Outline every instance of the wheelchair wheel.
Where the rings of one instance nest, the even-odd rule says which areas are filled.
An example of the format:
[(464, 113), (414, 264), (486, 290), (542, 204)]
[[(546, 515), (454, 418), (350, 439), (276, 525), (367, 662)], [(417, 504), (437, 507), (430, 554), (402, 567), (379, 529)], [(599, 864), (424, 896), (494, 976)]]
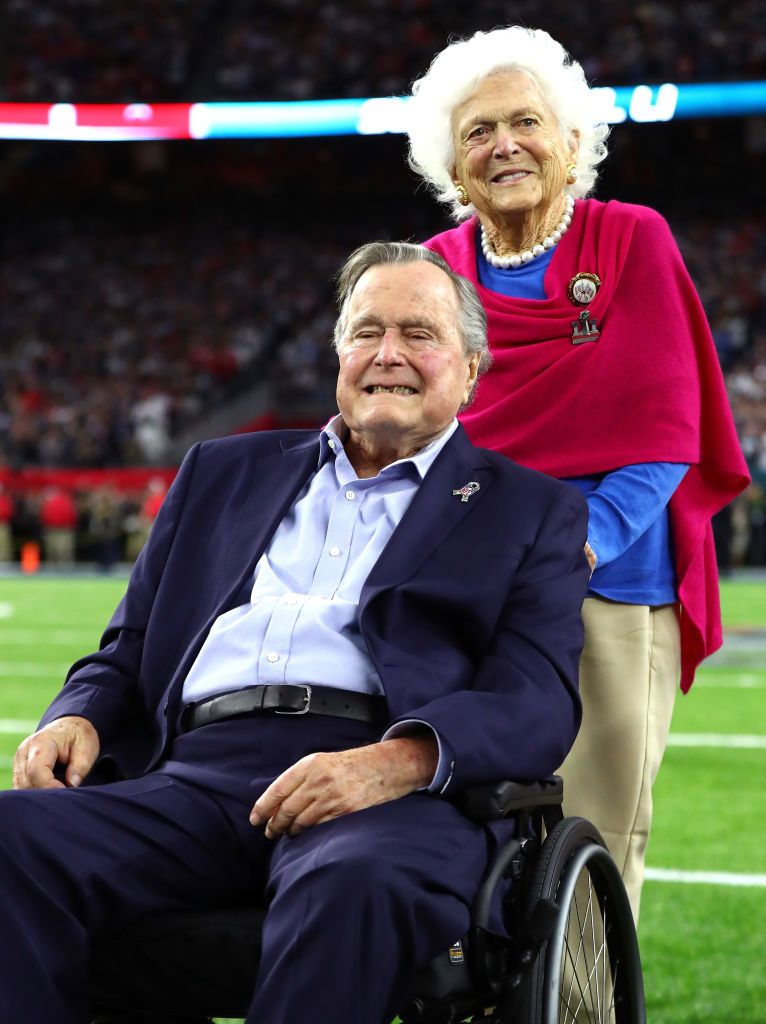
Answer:
[(567, 818), (555, 826), (543, 845), (533, 871), (526, 898), (527, 915), (540, 900), (553, 901), (559, 906), (553, 930), (521, 987), (513, 1019), (516, 1024), (645, 1024), (642, 972), (636, 934), (629, 902), (619, 873), (596, 828), (581, 818)]

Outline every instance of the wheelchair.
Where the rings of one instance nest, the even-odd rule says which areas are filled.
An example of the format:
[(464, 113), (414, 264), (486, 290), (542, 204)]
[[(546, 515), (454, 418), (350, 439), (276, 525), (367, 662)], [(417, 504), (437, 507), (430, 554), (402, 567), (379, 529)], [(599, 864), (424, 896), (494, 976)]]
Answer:
[[(642, 970), (632, 915), (621, 877), (596, 828), (582, 818), (562, 817), (562, 779), (555, 777), (529, 784), (506, 782), (470, 789), (458, 800), (461, 811), (478, 822), (515, 818), (514, 837), (501, 846), (488, 869), (473, 904), (469, 932), (418, 974), (413, 992), (398, 1014), (403, 1024), (453, 1024), (466, 1020), (497, 1024), (645, 1024)], [(260, 956), (260, 934), (265, 910), (257, 906), (148, 916), (106, 942), (94, 952), (91, 974), (91, 1024), (208, 1024), (213, 1017), (245, 1017)], [(490, 907), (497, 886), (503, 885), (503, 912), (508, 938), (488, 931)]]

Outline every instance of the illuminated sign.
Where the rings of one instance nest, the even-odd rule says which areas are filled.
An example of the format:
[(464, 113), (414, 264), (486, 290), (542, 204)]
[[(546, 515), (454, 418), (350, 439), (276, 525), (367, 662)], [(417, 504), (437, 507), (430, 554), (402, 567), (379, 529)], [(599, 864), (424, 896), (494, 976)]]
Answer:
[[(128, 141), (159, 139), (262, 138), (399, 133), (407, 131), (407, 97), (382, 97), (378, 98), (292, 102), (163, 104), (80, 104), (0, 103), (0, 138), (87, 141)], [(608, 124), (662, 122), (683, 118), (759, 115), (766, 113), (766, 81), (734, 83), (638, 85), (634, 87), (594, 87), (599, 118)]]

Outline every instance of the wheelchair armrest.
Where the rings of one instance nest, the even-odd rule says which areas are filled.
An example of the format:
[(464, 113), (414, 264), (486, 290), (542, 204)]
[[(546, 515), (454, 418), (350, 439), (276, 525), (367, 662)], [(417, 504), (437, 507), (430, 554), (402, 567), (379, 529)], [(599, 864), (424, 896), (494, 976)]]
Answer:
[(520, 782), (507, 780), (471, 787), (462, 792), (456, 799), (457, 806), (466, 816), (478, 822), (482, 822), (502, 819), (516, 812), (552, 805), (561, 805), (563, 797), (563, 780), (558, 776), (553, 776), (532, 782)]

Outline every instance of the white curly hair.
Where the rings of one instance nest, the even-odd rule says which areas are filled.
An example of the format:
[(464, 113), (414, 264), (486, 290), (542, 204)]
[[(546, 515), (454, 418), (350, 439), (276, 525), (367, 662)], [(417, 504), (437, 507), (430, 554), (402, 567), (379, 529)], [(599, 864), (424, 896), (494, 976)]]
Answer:
[(473, 205), (461, 206), (451, 176), (456, 159), (452, 130), (452, 112), (474, 92), (485, 78), (499, 70), (517, 70), (527, 74), (538, 87), (557, 119), (565, 142), (575, 132), (579, 140), (576, 183), (566, 186), (566, 192), (576, 198), (586, 196), (595, 186), (598, 165), (607, 155), (606, 140), (610, 127), (597, 119), (595, 100), (580, 64), (572, 59), (563, 47), (545, 31), (516, 25), (476, 33), (469, 38), (453, 41), (435, 57), (425, 75), (414, 82), (408, 108), (409, 164), (434, 191), (438, 200), (449, 205), (455, 220), (464, 220), (475, 212)]

